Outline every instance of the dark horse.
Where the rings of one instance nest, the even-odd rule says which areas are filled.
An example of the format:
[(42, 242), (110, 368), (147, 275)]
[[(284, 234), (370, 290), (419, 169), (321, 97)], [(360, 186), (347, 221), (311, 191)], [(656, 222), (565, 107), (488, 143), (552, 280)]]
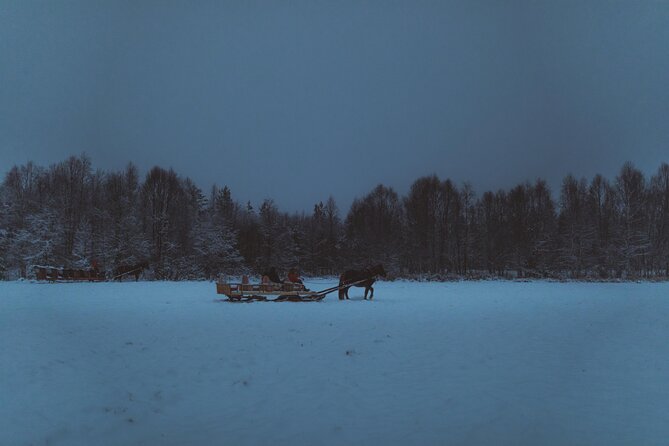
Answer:
[(144, 269), (148, 268), (148, 262), (144, 261), (137, 264), (131, 265), (122, 264), (115, 268), (114, 273), (113, 279), (116, 280), (122, 281), (124, 277), (130, 275), (134, 275), (136, 282), (139, 278)]
[[(365, 289), (364, 299), (366, 300), (368, 292), (371, 290), (370, 300), (373, 299), (374, 290), (372, 286), (378, 276), (386, 277), (386, 272), (381, 264), (378, 265), (360, 270), (348, 270), (341, 274), (339, 284), (341, 286), (349, 284), (353, 284), (351, 286), (364, 287)], [(350, 285), (339, 289), (339, 300), (349, 299), (348, 292)]]

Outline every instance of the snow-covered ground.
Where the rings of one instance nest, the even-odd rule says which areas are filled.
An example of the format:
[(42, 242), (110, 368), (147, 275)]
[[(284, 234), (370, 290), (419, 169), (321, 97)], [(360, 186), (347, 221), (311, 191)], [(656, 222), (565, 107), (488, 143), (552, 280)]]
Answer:
[[(361, 301), (362, 289), (351, 290), (352, 301), (341, 302), (333, 295), (317, 303), (267, 303), (233, 304), (216, 302), (215, 284), (204, 282), (170, 282), (47, 284), (0, 282), (0, 445), (10, 445), (454, 445), (669, 445), (669, 284), (581, 284), (490, 282), (436, 283), (378, 282), (375, 301)], [(326, 288), (332, 281), (320, 280), (307, 283), (313, 289)]]

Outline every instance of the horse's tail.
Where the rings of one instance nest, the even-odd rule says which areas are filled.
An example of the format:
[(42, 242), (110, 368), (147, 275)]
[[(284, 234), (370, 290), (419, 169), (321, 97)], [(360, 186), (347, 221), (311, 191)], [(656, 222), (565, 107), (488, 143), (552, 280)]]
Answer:
[(340, 300), (344, 300), (345, 298), (346, 289), (341, 286), (345, 284), (345, 275), (343, 272), (340, 276), (339, 285), (338, 296)]

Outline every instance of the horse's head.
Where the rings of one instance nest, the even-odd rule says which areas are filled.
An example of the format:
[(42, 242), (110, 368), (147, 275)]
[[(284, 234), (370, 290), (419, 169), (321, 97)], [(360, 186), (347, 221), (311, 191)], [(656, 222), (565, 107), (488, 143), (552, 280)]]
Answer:
[(385, 277), (386, 277), (387, 274), (382, 264), (379, 264), (370, 269), (374, 275)]

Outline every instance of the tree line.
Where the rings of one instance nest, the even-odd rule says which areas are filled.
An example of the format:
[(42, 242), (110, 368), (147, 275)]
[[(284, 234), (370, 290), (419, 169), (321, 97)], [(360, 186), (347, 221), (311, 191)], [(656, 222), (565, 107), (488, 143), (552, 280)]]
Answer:
[(488, 191), (478, 197), (470, 184), (457, 185), (434, 175), (418, 178), (403, 198), (390, 187), (379, 185), (363, 197), (355, 200), (346, 214), (342, 216), (333, 196), (315, 204), (311, 213), (283, 213), (270, 198), (257, 205), (236, 202), (230, 188), (214, 185), (207, 193), (171, 169), (154, 167), (142, 178), (133, 164), (116, 173), (93, 169), (90, 158), (83, 154), (44, 168), (31, 162), (10, 169), (0, 187), (0, 278), (32, 277), (35, 264), (85, 269), (95, 263), (109, 273), (117, 266), (149, 261), (153, 278), (170, 280), (209, 278), (225, 274), (256, 273), (271, 265), (284, 270), (296, 266), (306, 275), (336, 274), (346, 268), (381, 263), (396, 276), (449, 277), (542, 277), (592, 279), (669, 278), (669, 165), (664, 162), (650, 179), (628, 162), (611, 181), (599, 175), (589, 179), (565, 176), (556, 201), (544, 180), (523, 183), (508, 190)]

